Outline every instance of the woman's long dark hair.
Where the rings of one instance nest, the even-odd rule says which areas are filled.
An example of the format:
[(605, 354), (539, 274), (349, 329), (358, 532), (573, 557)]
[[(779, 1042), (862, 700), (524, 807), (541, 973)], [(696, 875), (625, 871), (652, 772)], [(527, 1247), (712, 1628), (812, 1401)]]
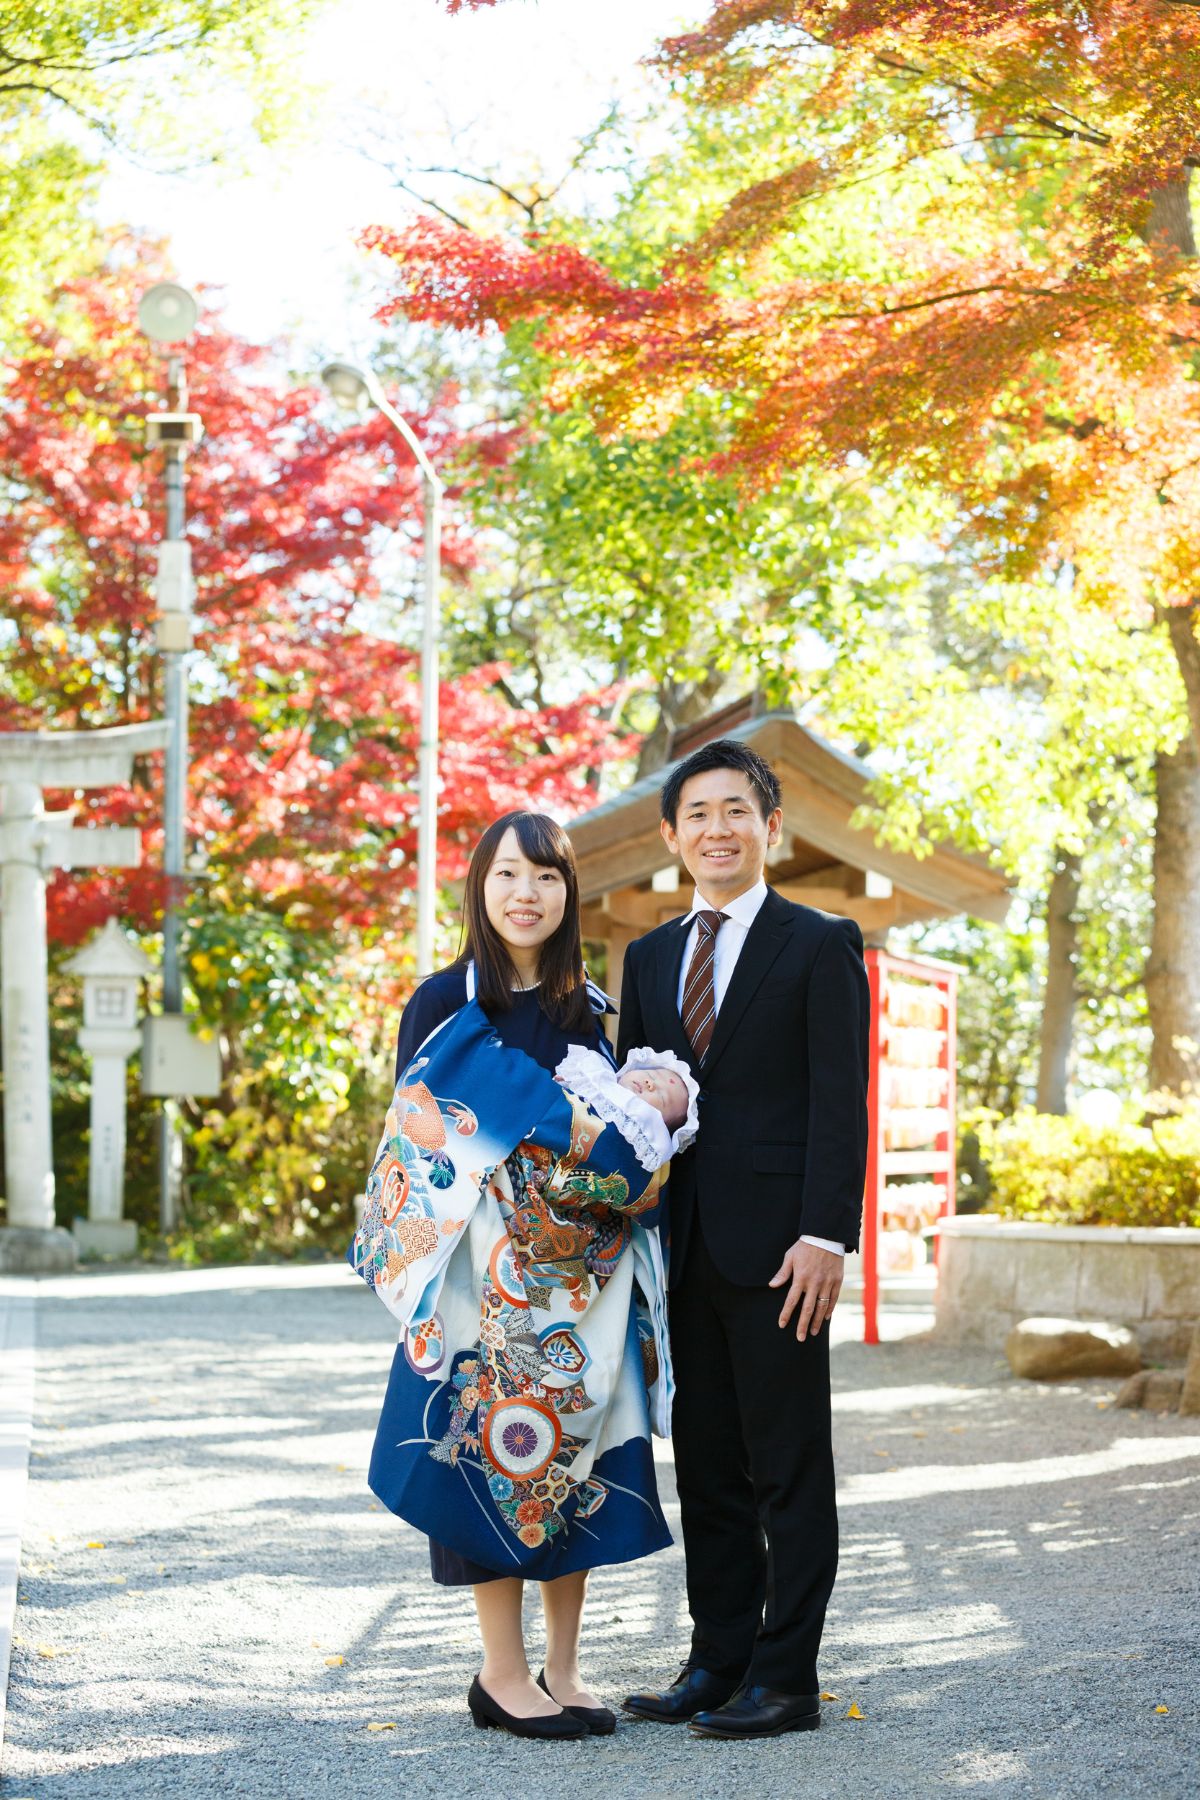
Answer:
[(540, 945), (538, 958), (539, 1004), (563, 1030), (583, 1032), (593, 1019), (584, 983), (578, 880), (573, 848), (564, 830), (547, 815), (517, 810), (500, 817), (484, 831), (473, 853), (465, 884), (464, 909), (465, 942), (457, 964), (474, 960), (477, 996), (485, 1012), (508, 1011), (513, 1003), (513, 989), (520, 979), (506, 943), (488, 919), (483, 886), (505, 833), (512, 828), (525, 857), (536, 866), (556, 869), (564, 878), (567, 891), (563, 917), (554, 934)]

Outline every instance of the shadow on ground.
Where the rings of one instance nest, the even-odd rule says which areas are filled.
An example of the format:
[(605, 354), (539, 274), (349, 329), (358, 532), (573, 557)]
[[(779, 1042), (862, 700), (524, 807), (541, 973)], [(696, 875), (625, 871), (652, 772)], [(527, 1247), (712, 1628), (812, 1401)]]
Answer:
[[(359, 1286), (192, 1288), (186, 1274), (154, 1292), (87, 1279), (40, 1302), (36, 1442), (10, 1699), (4, 1794), (44, 1800), (135, 1800), (166, 1793), (359, 1800), (417, 1790), (466, 1798), (585, 1786), (605, 1795), (903, 1797), (945, 1793), (1183, 1799), (1199, 1789), (1196, 1523), (1200, 1515), (1200, 1426), (1111, 1410), (1106, 1384), (1019, 1385), (995, 1357), (911, 1337), (870, 1350), (844, 1335), (834, 1352), (843, 1554), (824, 1658), (826, 1730), (755, 1746), (699, 1743), (679, 1731), (623, 1722), (614, 1739), (545, 1747), (472, 1730), (462, 1702), (477, 1659), (469, 1596), (429, 1584), (423, 1541), (373, 1502), (363, 1477), (393, 1341), (387, 1315)], [(673, 1673), (687, 1646), (680, 1550), (595, 1574), (588, 1614), (589, 1675), (608, 1697)], [(674, 1498), (666, 1452), (658, 1467), (673, 1526)]]

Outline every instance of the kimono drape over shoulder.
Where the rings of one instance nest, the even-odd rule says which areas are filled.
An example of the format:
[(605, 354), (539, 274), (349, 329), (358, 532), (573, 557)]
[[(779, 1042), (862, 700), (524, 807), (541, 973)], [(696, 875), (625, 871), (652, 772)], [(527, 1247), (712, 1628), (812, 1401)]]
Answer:
[(450, 1548), (495, 1571), (538, 1580), (641, 1556), (671, 1543), (655, 1488), (649, 1429), (668, 1430), (671, 1381), (657, 1212), (661, 1174), (647, 1174), (627, 1140), (523, 1052), (504, 1045), (473, 999), (429, 1037), (397, 1085), (349, 1259), (402, 1326), (372, 1458), (369, 1485), (388, 1508)]

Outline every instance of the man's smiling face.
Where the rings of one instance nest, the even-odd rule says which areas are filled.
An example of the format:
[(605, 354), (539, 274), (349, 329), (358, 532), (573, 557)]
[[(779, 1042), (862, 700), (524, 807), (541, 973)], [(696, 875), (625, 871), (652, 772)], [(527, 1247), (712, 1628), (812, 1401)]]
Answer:
[(661, 831), (668, 849), (680, 858), (703, 896), (717, 908), (755, 885), (762, 878), (768, 848), (779, 840), (782, 814), (779, 808), (764, 819), (756, 790), (747, 773), (729, 768), (715, 768), (691, 777), (683, 784), (674, 826), (662, 820)]

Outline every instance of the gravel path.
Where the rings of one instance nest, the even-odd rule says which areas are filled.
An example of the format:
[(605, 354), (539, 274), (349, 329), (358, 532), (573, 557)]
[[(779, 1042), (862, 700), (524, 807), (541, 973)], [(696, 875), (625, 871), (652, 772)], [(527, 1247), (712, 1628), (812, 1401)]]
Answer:
[[(374, 1504), (363, 1477), (392, 1344), (387, 1314), (347, 1273), (327, 1270), (101, 1273), (38, 1282), (36, 1417), (5, 1752), (4, 1800), (135, 1800), (162, 1795), (351, 1800), (406, 1794), (479, 1798), (589, 1790), (604, 1796), (738, 1796), (897, 1800), (934, 1794), (1184, 1800), (1200, 1791), (1199, 1422), (1112, 1411), (1108, 1384), (1018, 1385), (992, 1354), (944, 1349), (918, 1336), (923, 1314), (890, 1315), (891, 1342), (871, 1352), (853, 1340), (857, 1315), (845, 1308), (834, 1358), (844, 1557), (826, 1637), (824, 1729), (753, 1746), (695, 1742), (684, 1731), (623, 1721), (613, 1739), (546, 1747), (471, 1729), (462, 1701), (477, 1660), (470, 1599), (429, 1585), (422, 1540)], [(644, 1563), (596, 1573), (589, 1606), (587, 1671), (606, 1697), (672, 1673), (687, 1641), (678, 1547)]]

